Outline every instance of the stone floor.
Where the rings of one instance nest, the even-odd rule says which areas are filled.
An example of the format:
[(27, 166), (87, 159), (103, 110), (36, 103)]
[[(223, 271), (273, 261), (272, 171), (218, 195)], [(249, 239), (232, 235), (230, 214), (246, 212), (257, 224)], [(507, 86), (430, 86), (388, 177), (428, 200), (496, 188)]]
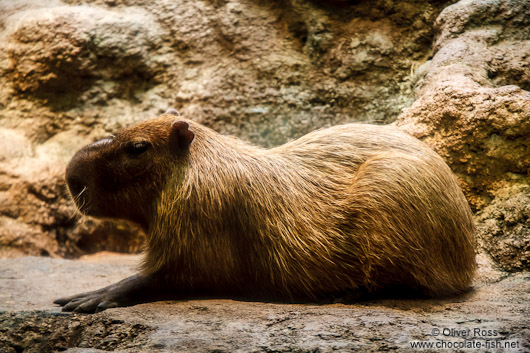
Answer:
[(493, 269), (485, 257), (479, 257), (480, 268), (473, 291), (461, 297), (448, 300), (386, 299), (363, 301), (353, 305), (335, 304), (326, 305), (284, 304), (215, 299), (157, 302), (108, 310), (94, 315), (61, 313), (60, 308), (52, 303), (55, 298), (93, 289), (110, 284), (134, 273), (139, 256), (100, 254), (75, 261), (36, 257), (28, 257), (0, 260), (0, 352), (50, 352), (54, 351), (85, 352), (113, 351), (118, 352), (279, 352), (390, 351), (405, 352), (414, 350), (433, 351), (456, 348), (467, 352), (530, 352), (530, 273), (507, 274)]

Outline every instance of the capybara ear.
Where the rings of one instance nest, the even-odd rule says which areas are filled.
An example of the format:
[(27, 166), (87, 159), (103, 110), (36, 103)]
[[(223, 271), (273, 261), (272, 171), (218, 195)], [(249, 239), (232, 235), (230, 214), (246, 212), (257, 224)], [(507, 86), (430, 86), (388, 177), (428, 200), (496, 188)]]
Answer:
[(195, 136), (193, 132), (189, 130), (189, 124), (183, 121), (174, 121), (171, 126), (171, 130), (170, 143), (174, 149), (182, 150), (186, 150), (189, 146), (193, 140)]
[(182, 115), (175, 109), (173, 108), (168, 108), (165, 112), (164, 114), (169, 114), (173, 115), (178, 116)]

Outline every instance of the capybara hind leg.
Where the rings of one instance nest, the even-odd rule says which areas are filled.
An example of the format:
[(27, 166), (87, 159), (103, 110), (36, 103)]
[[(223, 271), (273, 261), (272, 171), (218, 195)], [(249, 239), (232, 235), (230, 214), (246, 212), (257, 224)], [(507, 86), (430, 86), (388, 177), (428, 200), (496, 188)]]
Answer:
[(352, 203), (352, 217), (363, 237), (359, 240), (367, 255), (364, 261), (371, 269), (371, 282), (386, 286), (399, 286), (403, 285), (421, 290), (428, 296), (444, 296), (456, 294), (465, 290), (469, 287), (475, 267), (475, 257), (473, 243), (473, 234), (474, 230), (471, 212), (454, 176), (440, 158), (426, 158), (409, 154), (392, 152), (376, 156), (362, 164), (352, 184), (350, 192)]
[(145, 276), (137, 274), (107, 287), (97, 290), (55, 300), (54, 303), (63, 306), (63, 311), (70, 311), (88, 313), (98, 312), (109, 308), (123, 306), (128, 306), (153, 300), (152, 295), (156, 290), (160, 289), (161, 282), (158, 276), (152, 275)]

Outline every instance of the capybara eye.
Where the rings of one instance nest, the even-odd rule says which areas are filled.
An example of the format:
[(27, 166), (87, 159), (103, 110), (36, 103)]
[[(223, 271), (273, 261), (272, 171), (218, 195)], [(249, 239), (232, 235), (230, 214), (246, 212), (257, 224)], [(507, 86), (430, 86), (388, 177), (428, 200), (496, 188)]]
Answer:
[(138, 142), (132, 142), (126, 145), (125, 152), (131, 155), (138, 155), (143, 153), (147, 151), (151, 146), (150, 142), (145, 141), (142, 141)]

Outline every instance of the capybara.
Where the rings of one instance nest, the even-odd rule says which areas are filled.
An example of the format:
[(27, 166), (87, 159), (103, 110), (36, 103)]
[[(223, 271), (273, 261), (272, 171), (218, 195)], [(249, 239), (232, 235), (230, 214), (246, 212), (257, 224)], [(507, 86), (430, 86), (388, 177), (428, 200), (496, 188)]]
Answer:
[(236, 138), (223, 135), (169, 111), (159, 117), (148, 120), (83, 148), (73, 157), (66, 170), (68, 188), (80, 212), (93, 217), (123, 219), (138, 223), (147, 234), (145, 259), (140, 273), (111, 286), (96, 291), (56, 300), (67, 311), (91, 312), (153, 300), (159, 292), (190, 293), (280, 301), (321, 301), (343, 294), (405, 288), (429, 297), (456, 295), (468, 289), (475, 269), (474, 228), (471, 211), (453, 173), (440, 157), (423, 143), (393, 127), (354, 123), (318, 130), (280, 146), (268, 149), (253, 146)]

